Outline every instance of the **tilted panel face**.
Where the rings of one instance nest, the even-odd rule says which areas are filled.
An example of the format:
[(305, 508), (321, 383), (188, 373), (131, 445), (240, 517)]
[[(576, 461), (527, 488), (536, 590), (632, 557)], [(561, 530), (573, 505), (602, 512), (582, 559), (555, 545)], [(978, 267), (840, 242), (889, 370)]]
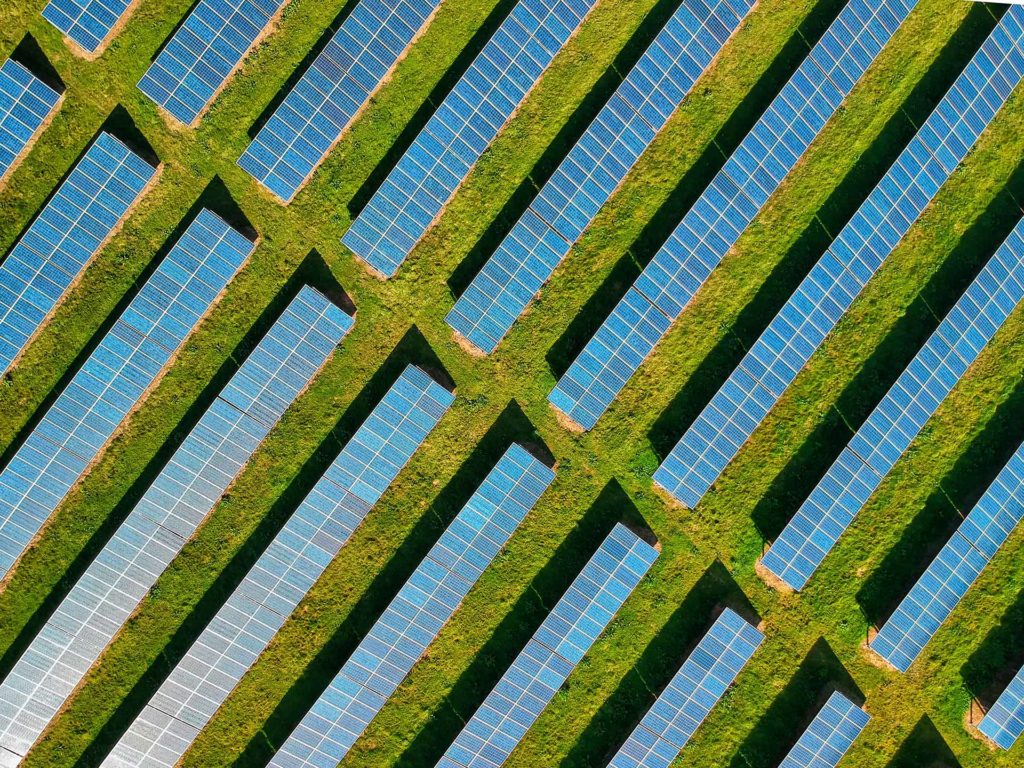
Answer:
[(37, 77), (25, 67), (12, 59), (7, 59), (0, 68), (0, 182), (6, 177), (55, 111), (61, 98), (60, 94)]
[(1009, 750), (1024, 731), (1024, 669), (1021, 669), (986, 714), (977, 727), (981, 733), (1002, 749)]
[(520, 0), (461, 78), (343, 237), (343, 243), (367, 264), (387, 278), (393, 275), (440, 213), (485, 150), (501, 130), (550, 63), (595, 4), (597, 0)]
[(366, 105), (440, 4), (441, 0), (360, 0), (325, 48), (271, 116), (239, 160), (238, 165), (285, 203), (290, 201), (309, 178), (361, 109)]
[(252, 47), (267, 31), (272, 21), (288, 0), (201, 0), (156, 58), (138, 84), (141, 91), (176, 120), (186, 125), (193, 125), (205, 110)]
[(763, 634), (730, 609), (725, 609), (611, 761), (608, 768), (668, 768), (738, 675), (763, 640)]
[(155, 169), (110, 134), (101, 133), (0, 265), (0, 372), (6, 371), (21, 353), (122, 220), (156, 173)]
[(691, 209), (549, 395), (549, 401), (581, 427), (591, 430), (651, 351), (774, 192), (916, 4), (916, 0), (850, 1)]
[(615, 190), (737, 28), (753, 4), (753, 0), (685, 0), (616, 91), (446, 317), (448, 325), (477, 348), (487, 353), (492, 352)]
[(452, 522), (336, 676), (270, 762), (271, 768), (309, 768), (338, 764), (436, 638), (486, 568), (503, 547), (554, 478), (554, 472), (520, 446), (513, 444)]
[(113, 434), (150, 387), (253, 249), (253, 244), (213, 214), (203, 210), (119, 318), (0, 473), (0, 577), (8, 572), (66, 495), (101, 452)]
[(617, 524), (453, 743), (438, 764), (439, 768), (482, 768), (502, 765), (574, 669), (657, 558), (658, 552), (623, 525)]
[[(105, 768), (171, 767), (175, 765), (350, 537), (383, 490), (391, 483), (451, 404), (453, 395), (416, 367), (410, 366), (377, 406), (275, 538), (103, 762)], [(358, 479), (372, 474), (377, 484), (372, 491)]]
[(27, 752), (174, 557), (207, 516), (286, 409), (317, 372), (352, 325), (352, 319), (313, 289), (304, 287), (222, 390), (130, 513), (45, 624), (0, 686), (0, 749), (21, 756)]
[(94, 54), (102, 47), (125, 15), (137, 0), (51, 0), (43, 10), (42, 15), (68, 38), (88, 54)]
[[(898, 245), (956, 167), (961, 162), (1024, 75), (1024, 51), (1021, 47), (1024, 8), (1011, 8), (904, 151), (745, 356), (728, 381), (690, 427), (655, 474), (654, 481), (683, 505), (695, 506), (727, 466), (855, 300), (870, 279)], [(851, 446), (873, 467), (877, 466), (855, 439)], [(892, 465), (884, 459), (885, 471)]]
[(855, 705), (839, 692), (834, 692), (778, 768), (835, 768), (869, 722), (870, 718), (863, 710)]

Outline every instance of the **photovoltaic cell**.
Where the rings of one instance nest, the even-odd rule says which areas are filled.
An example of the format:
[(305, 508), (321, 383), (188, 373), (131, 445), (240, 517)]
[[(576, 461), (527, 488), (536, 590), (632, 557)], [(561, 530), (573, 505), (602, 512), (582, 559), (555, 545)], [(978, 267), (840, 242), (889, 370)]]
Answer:
[(1024, 669), (1021, 669), (993, 705), (979, 724), (978, 728), (981, 733), (1002, 749), (1009, 750), (1024, 731)]
[(414, 39), (427, 24), (442, 0), (360, 0), (324, 49), (275, 111), (239, 160), (238, 165), (284, 202), (290, 202), (363, 107), (377, 91)]
[(196, 6), (159, 54), (138, 84), (140, 90), (175, 119), (186, 125), (194, 125), (255, 43), (264, 35), (287, 0), (200, 0)]
[(56, 110), (62, 96), (18, 62), (8, 58), (0, 68), (0, 182), (4, 179), (28, 149), (35, 138), (42, 130), (46, 122)]
[(210, 512), (283, 413), (315, 375), (350, 328), (354, 320), (313, 289), (304, 287), (222, 390), (128, 516), (46, 622), (0, 686), (0, 752), (16, 762), (27, 752), (159, 577)]
[(117, 25), (137, 0), (51, 0), (42, 12), (43, 16), (69, 39), (88, 54), (96, 54), (105, 44)]
[(502, 765), (578, 664), (655, 561), (659, 553), (622, 524), (617, 524), (447, 751), (438, 764), (438, 768), (492, 768)]
[(637, 369), (781, 183), (915, 5), (917, 0), (850, 0), (839, 15), (684, 218), (549, 395), (549, 401), (581, 427), (591, 430)]
[(754, 0), (685, 0), (671, 18), (543, 188), (447, 315), (447, 324), (479, 350), (491, 353), (616, 189), (750, 10)]
[(866, 726), (871, 717), (838, 692), (834, 692), (782, 763), (779, 768), (835, 768)]
[(110, 134), (102, 132), (0, 264), (0, 373), (7, 370), (18, 357), (125, 216), (157, 171)]
[(668, 768), (733, 682), (763, 640), (763, 634), (730, 609), (725, 609), (611, 761), (608, 768)]
[[(1024, 50), (1021, 46), (1024, 7), (1010, 9), (925, 123), (805, 279), (655, 473), (654, 481), (681, 503), (693, 508), (710, 488), (831, 331), (881, 265), (887, 259), (988, 125), (1024, 74)], [(856, 440), (851, 444), (873, 468), (876, 462)], [(888, 459), (880, 459), (888, 470)], [(858, 481), (866, 479), (855, 471)]]
[(320, 768), (337, 765), (436, 638), (491, 561), (498, 554), (554, 478), (554, 472), (520, 446), (513, 444), (446, 530), (336, 676), (271, 761), (270, 768)]
[(508, 121), (553, 59), (595, 5), (597, 0), (520, 0), (461, 78), (343, 237), (343, 243), (375, 270), (388, 278), (392, 276), (429, 228), (485, 150)]

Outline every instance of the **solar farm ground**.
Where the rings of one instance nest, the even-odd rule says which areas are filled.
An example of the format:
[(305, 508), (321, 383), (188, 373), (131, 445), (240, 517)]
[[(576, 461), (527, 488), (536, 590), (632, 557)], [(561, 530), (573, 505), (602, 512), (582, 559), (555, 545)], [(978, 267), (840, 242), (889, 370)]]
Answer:
[(143, 0), (105, 54), (91, 63), (75, 57), (40, 15), (40, 0), (11, 0), (0, 5), (0, 48), (6, 56), (29, 33), (68, 87), (62, 109), (0, 193), (0, 247), (4, 253), (103, 124), (141, 133), (165, 165), (162, 176), (0, 387), (0, 450), (8, 457), (187, 219), (203, 204), (247, 220), (261, 236), (260, 247), (158, 386), (45, 530), (0, 592), (0, 670), (5, 673), (245, 355), (302, 283), (345, 290), (359, 309), (355, 329), (173, 565), (27, 760), (27, 767), (97, 765), (406, 362), (442, 367), (457, 384), (457, 403), (183, 760), (189, 766), (264, 765), (511, 439), (542, 441), (557, 459), (559, 477), (347, 760), (349, 766), (432, 766), (615, 520), (643, 520), (662, 543), (661, 559), (508, 762), (508, 766), (602, 766), (705, 630), (715, 605), (745, 606), (765, 620), (766, 642), (680, 758), (679, 766), (773, 768), (834, 685), (863, 694), (873, 719), (843, 765), (898, 768), (1020, 766), (1024, 747), (997, 754), (966, 733), (973, 698), (989, 703), (1024, 660), (1024, 531), (1016, 531), (908, 674), (878, 668), (862, 648), (866, 636), (891, 611), (1024, 435), (1024, 312), (1014, 313), (800, 596), (774, 593), (754, 573), (754, 562), (984, 261), (1019, 218), (1024, 195), (1024, 95), (1019, 90), (712, 492), (694, 512), (670, 506), (650, 486), (653, 470), (894, 158), (994, 24), (996, 8), (954, 0), (923, 0), (786, 182), (592, 434), (574, 435), (561, 427), (545, 398), (557, 378), (841, 6), (836, 0), (763, 0), (496, 354), (484, 359), (465, 354), (443, 321), (454, 299), (676, 5), (675, 0), (602, 0), (394, 280), (372, 278), (338, 242), (348, 224), (513, 3), (508, 0), (448, 0), (382, 92), (290, 207), (281, 207), (235, 165), (260, 118), (323, 34), (355, 2), (294, 0), (195, 129), (172, 129), (134, 85), (189, 7), (188, 0)]

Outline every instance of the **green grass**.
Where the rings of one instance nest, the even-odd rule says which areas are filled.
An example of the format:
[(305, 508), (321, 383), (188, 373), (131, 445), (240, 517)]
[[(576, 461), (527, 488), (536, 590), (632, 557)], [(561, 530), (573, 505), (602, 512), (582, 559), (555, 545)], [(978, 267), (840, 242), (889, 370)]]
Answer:
[(402, 364), (437, 358), (457, 383), (457, 403), (187, 755), (185, 766), (261, 765), (270, 744), (280, 743), (358, 639), (509, 439), (540, 438), (560, 462), (554, 485), (345, 762), (354, 766), (430, 766), (614, 518), (640, 515), (662, 542), (660, 560), (508, 764), (594, 766), (635, 721), (702, 629), (712, 605), (745, 597), (766, 621), (768, 640), (681, 758), (680, 766), (770, 767), (825, 686), (848, 679), (865, 694), (874, 719), (844, 766), (923, 766), (952, 754), (963, 767), (1019, 765), (1023, 748), (997, 755), (969, 737), (961, 725), (970, 698), (963, 670), (990, 634), (1012, 658), (1013, 633), (993, 631), (1020, 606), (1023, 534), (1016, 532), (908, 676), (877, 669), (862, 650), (870, 606), (886, 597), (878, 575), (903, 574), (890, 588), (902, 596), (913, 578), (884, 559), (898, 545), (912, 563), (938, 541), (924, 522), (943, 517), (943, 503), (962, 506), (992, 463), (1020, 440), (1024, 313), (1016, 313), (885, 483), (801, 596), (768, 591), (751, 569), (763, 543), (757, 522), (793, 512), (783, 501), (814, 483), (805, 473), (847, 419), (864, 418), (865, 386), (879, 388), (913, 349), (930, 307), (948, 299), (1019, 209), (1024, 107), (1019, 93), (699, 508), (692, 512), (668, 506), (650, 487), (657, 451), (669, 446), (776, 307), (875, 179), (939, 86), (925, 73), (962, 66), (972, 48), (946, 42), (984, 34), (987, 10), (956, 0), (924, 0), (814, 146), (592, 434), (573, 436), (558, 425), (545, 400), (555, 378), (548, 362), (585, 339), (564, 335), (602, 318), (623, 281), (663, 238), (751, 117), (752, 104), (780, 85), (806, 43), (800, 28), (815, 4), (809, 0), (764, 0), (495, 355), (471, 359), (456, 345), (442, 319), (453, 300), (446, 282), (479, 242), (495, 237), (491, 222), (564, 151), (565, 125), (581, 127), (619, 54), (648, 11), (671, 12), (665, 0), (603, 0), (396, 278), (385, 283), (370, 277), (337, 242), (350, 221), (349, 205), (495, 6), (484, 0), (449, 0), (388, 85), (291, 206), (280, 208), (233, 164), (249, 140), (245, 133), (344, 4), (293, 0), (278, 29), (248, 60), (195, 131), (170, 130), (133, 85), (190, 3), (144, 0), (103, 58), (89, 64), (75, 59), (38, 14), (42, 1), (15, 0), (0, 7), (0, 39), (5, 56), (30, 30), (69, 87), (63, 109), (1, 193), (0, 248), (5, 250), (116, 105), (123, 105), (164, 162), (164, 175), (0, 389), (0, 447), (14, 441), (215, 176), (262, 235), (262, 245), (164, 378), (24, 558), (0, 596), (0, 670), (7, 670), (53, 605), (124, 515), (216, 390), (211, 388), (244, 354), (240, 345), (296, 273), (339, 282), (358, 305), (356, 328), (152, 592), (28, 760), (27, 766), (94, 766), (303, 495)]

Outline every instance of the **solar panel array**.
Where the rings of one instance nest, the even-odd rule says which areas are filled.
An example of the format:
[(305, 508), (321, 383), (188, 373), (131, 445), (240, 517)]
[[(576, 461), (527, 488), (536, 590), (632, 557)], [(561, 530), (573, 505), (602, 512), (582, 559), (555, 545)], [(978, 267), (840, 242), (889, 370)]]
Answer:
[(870, 716), (838, 692), (834, 692), (778, 768), (835, 768), (869, 722)]
[(438, 216), (482, 154), (511, 117), (548, 65), (594, 6), (597, 0), (520, 0), (512, 10), (400, 160), (343, 237), (343, 243), (380, 274), (391, 277)]
[(543, 188), (447, 315), (447, 324), (477, 348), (490, 354), (585, 230), (735, 30), (753, 4), (753, 0), (685, 0), (671, 18)]
[(0, 473), (0, 578), (7, 573), (65, 496), (105, 446), (115, 430), (141, 398), (250, 253), (253, 244), (208, 211), (203, 211), (165, 258)]
[(347, 755), (352, 746), (429, 647), (482, 574), (504, 546), (554, 478), (554, 472), (519, 445), (512, 445), (439, 539), (337, 675), (270, 762), (270, 768), (315, 768), (335, 765)]
[(12, 59), (7, 59), (0, 68), (0, 180), (4, 179), (27, 150), (32, 142), (55, 111), (62, 95), (46, 84), (20, 63)]
[(135, 4), (136, 0), (51, 0), (42, 11), (43, 16), (69, 39), (89, 54), (95, 54), (104, 44), (131, 6)]
[(1024, 669), (1021, 669), (979, 723), (978, 728), (981, 733), (1002, 749), (1009, 750), (1024, 731)]
[(610, 762), (608, 768), (668, 768), (715, 706), (762, 642), (764, 635), (728, 607), (718, 618)]
[(360, 0), (324, 49), (264, 125), (238, 161), (238, 165), (284, 202), (290, 202), (319, 165), (353, 119), (379, 88), (418, 33), (425, 27), (442, 0)]
[(502, 765), (621, 607), (657, 558), (659, 552), (622, 524), (616, 525), (595, 553), (437, 764), (438, 768), (476, 768)]
[(255, 564), (102, 763), (105, 768), (173, 768), (345, 543), (363, 518), (447, 410), (454, 397), (419, 369), (410, 366), (377, 406)]
[(886, 394), (794, 516), (762, 560), (762, 566), (792, 588), (801, 590), (878, 486), (909, 447), (924, 426), (1024, 296), (1024, 222), (1020, 222)]
[(845, 7), (692, 208), (550, 393), (548, 401), (581, 427), (591, 430), (625, 385), (793, 167), (915, 5), (917, 0), (851, 0)]
[(156, 173), (155, 169), (110, 134), (101, 133), (0, 265), (0, 374), (11, 366), (105, 242)]
[(0, 686), (0, 751), (24, 756), (159, 577), (209, 513), (290, 404), (315, 375), (353, 324), (353, 319), (312, 288), (304, 287), (221, 391), (122, 524), (59, 605)]
[(1024, 55), (1020, 46), (1024, 8), (1014, 8), (1007, 13), (913, 139), (764, 332), (655, 473), (654, 481), (681, 503), (694, 507), (724, 470), (889, 255), (900, 242), (1024, 76)]
[(186, 125), (194, 124), (253, 46), (263, 35), (287, 0), (200, 0), (159, 54), (138, 84), (140, 90), (175, 119)]

